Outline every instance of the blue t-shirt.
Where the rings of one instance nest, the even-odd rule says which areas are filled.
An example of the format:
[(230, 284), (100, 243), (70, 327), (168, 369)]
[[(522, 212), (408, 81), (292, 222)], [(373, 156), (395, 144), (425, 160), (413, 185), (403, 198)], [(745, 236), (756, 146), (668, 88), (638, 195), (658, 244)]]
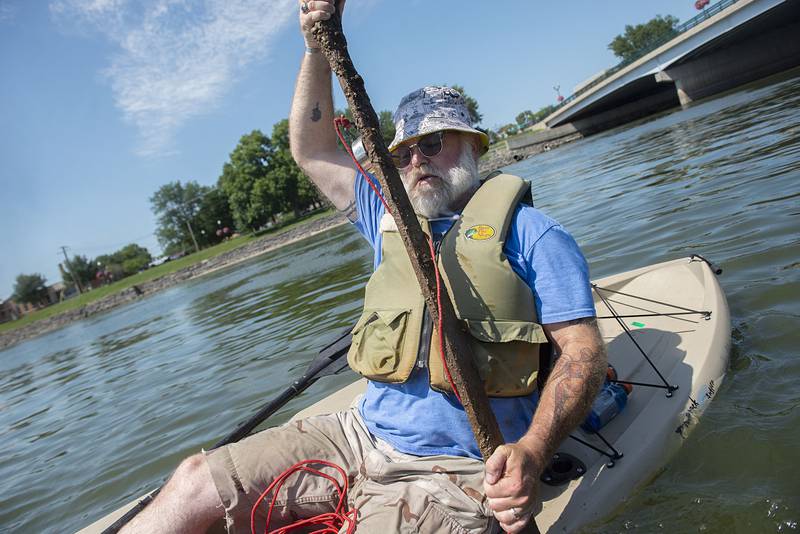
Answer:
[[(369, 431), (402, 452), (421, 456), (446, 455), (481, 457), (463, 408), (453, 396), (440, 393), (430, 388), (427, 368), (415, 368), (407, 382), (400, 384), (390, 384), (370, 381), (360, 407), (362, 417)], [(587, 264), (576, 242), (559, 224), (535, 208), (520, 204), (515, 211), (504, 248), (512, 269), (526, 282), (533, 291), (538, 318), (541, 325), (595, 316)], [(374, 248), (374, 269), (380, 264), (382, 239), (378, 224), (385, 211), (380, 200), (359, 171), (355, 180), (355, 203), (359, 219), (353, 224)], [(491, 398), (490, 402), (506, 442), (517, 442), (529, 428), (538, 399), (538, 392), (529, 396), (508, 398)], [(443, 234), (452, 224), (454, 220), (436, 220), (432, 222), (432, 232)]]

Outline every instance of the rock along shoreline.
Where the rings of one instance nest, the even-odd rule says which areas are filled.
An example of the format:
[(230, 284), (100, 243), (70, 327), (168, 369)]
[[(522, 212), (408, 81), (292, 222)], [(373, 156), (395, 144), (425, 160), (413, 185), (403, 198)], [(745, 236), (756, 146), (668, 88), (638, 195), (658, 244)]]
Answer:
[(296, 227), (274, 236), (264, 236), (235, 249), (149, 281), (139, 284), (89, 303), (85, 306), (58, 314), (0, 334), (0, 351), (21, 342), (61, 328), (72, 323), (132, 302), (178, 284), (236, 264), (291, 243), (297, 242), (347, 222), (343, 214), (339, 212)]

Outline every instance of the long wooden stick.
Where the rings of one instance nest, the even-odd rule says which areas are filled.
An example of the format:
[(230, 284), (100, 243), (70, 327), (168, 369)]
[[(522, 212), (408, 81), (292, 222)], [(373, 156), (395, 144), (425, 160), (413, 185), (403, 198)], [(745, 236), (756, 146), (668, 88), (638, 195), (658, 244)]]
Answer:
[[(504, 441), (473, 359), (472, 349), (457, 319), (455, 311), (445, 285), (441, 283), (441, 319), (436, 297), (437, 291), (433, 259), (430, 253), (427, 239), (412, 208), (401, 179), (380, 132), (379, 121), (366, 92), (363, 79), (356, 70), (349, 55), (338, 10), (329, 20), (316, 22), (312, 32), (339, 81), (360, 134), (366, 152), (373, 164), (386, 201), (393, 216), (425, 299), (429, 313), (435, 324), (442, 324), (440, 335), (443, 340), (445, 359), (480, 450), (485, 462)], [(535, 521), (531, 518), (527, 532), (538, 532)]]

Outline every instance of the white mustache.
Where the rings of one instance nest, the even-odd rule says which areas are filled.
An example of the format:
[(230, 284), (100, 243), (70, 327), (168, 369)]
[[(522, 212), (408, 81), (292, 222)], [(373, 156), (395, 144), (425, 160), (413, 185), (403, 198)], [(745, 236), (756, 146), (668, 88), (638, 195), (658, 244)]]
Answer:
[(444, 180), (441, 172), (434, 168), (428, 164), (410, 172), (405, 175), (409, 190), (414, 188), (423, 177), (435, 177), (441, 180)]

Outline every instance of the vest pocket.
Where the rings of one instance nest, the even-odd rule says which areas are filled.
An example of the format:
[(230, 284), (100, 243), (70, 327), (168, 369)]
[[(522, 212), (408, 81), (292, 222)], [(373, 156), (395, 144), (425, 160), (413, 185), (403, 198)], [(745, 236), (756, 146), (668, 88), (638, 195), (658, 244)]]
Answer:
[(383, 382), (403, 382), (408, 376), (401, 367), (401, 358), (404, 337), (410, 312), (410, 309), (393, 309), (391, 310), (365, 310), (361, 317), (353, 329), (352, 343), (348, 355), (348, 363), (353, 370), (370, 379)]
[(494, 397), (507, 397), (527, 395), (533, 392), (536, 387), (539, 359), (539, 344), (548, 342), (541, 325), (526, 321), (480, 321), (466, 320), (467, 325), (473, 340), (472, 345), (480, 376), (484, 381), (487, 394)]

